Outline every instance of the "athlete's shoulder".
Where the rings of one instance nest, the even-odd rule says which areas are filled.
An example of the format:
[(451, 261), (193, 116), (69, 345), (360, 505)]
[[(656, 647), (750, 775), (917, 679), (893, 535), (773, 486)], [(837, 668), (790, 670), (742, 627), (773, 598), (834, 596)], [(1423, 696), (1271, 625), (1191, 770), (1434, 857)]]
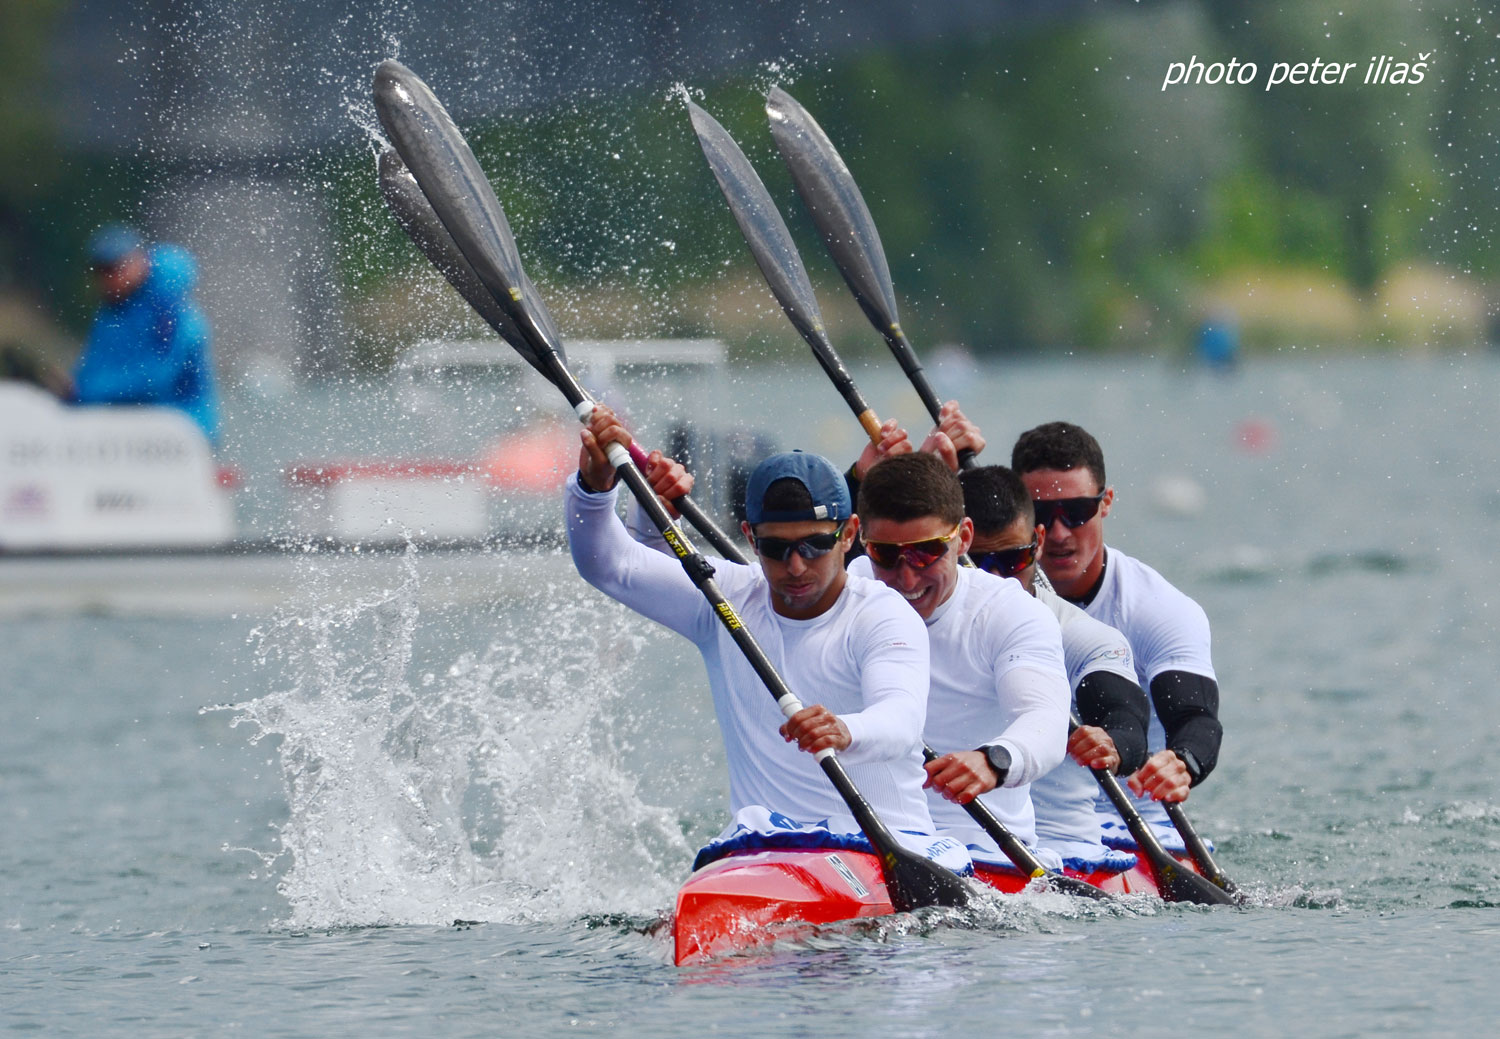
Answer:
[(1113, 576), (1113, 590), (1121, 612), (1149, 615), (1203, 614), (1201, 607), (1154, 568), (1140, 560), (1107, 546), (1107, 576)]
[(1026, 608), (1016, 605), (1024, 600), (1033, 601), (1032, 597), (1015, 578), (1004, 578), (971, 567), (959, 570), (960, 579), (967, 584), (967, 597), (972, 609), (979, 610)]
[(1031, 662), (1062, 665), (1060, 626), (1052, 610), (1034, 597), (1015, 579), (998, 577), (984, 572), (968, 571), (971, 578), (968, 604), (972, 616), (971, 643), (974, 650), (1002, 666)]
[(847, 601), (848, 606), (862, 611), (871, 610), (880, 612), (891, 611), (916, 616), (900, 594), (868, 574), (862, 575), (851, 568), (846, 574), (846, 582), (843, 596)]

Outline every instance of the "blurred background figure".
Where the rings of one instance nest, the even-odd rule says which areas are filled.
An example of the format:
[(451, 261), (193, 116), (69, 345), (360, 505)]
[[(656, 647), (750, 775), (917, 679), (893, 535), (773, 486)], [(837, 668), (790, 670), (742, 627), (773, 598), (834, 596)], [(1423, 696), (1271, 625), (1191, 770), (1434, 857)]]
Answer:
[(136, 230), (119, 224), (102, 227), (89, 241), (88, 256), (94, 286), (103, 298), (74, 373), (74, 402), (81, 404), (165, 405), (179, 408), (190, 415), (213, 444), (218, 440), (218, 401), (210, 355), (210, 325), (191, 295), (198, 276), (192, 255), (179, 246), (165, 244), (148, 247)]
[(1233, 371), (1238, 365), (1239, 335), (1238, 324), (1233, 313), (1224, 308), (1208, 315), (1199, 326), (1196, 335), (1195, 349), (1199, 361), (1208, 368), (1223, 372)]

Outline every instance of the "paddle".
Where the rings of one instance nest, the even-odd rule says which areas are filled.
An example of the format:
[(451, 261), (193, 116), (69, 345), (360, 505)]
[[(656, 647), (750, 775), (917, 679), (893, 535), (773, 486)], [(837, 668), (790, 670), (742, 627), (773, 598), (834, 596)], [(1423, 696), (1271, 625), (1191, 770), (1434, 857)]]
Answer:
[[(1170, 901), (1183, 901), (1209, 905), (1236, 904), (1236, 900), (1206, 878), (1187, 869), (1163, 848), (1149, 826), (1142, 818), (1115, 775), (1107, 769), (1090, 769), (1099, 785), (1124, 821), (1156, 880), (1163, 899)], [(1070, 731), (1081, 725), (1075, 715), (1070, 720)]]
[[(825, 333), (815, 295), (798, 252), (778, 209), (740, 147), (714, 118), (690, 100), (686, 102), (700, 146), (761, 271), (783, 309), (861, 423), (873, 443), (880, 443), (880, 426)], [(1108, 897), (1106, 893), (1082, 881), (1049, 871), (983, 803), (975, 800), (963, 806), (1024, 874), (1045, 878), (1058, 889), (1088, 897)], [(932, 749), (924, 746), (924, 757), (930, 762), (938, 756)]]
[(1163, 802), (1164, 809), (1183, 840), (1200, 873), (1231, 896), (1237, 904), (1243, 904), (1245, 896), (1216, 863), (1206, 843), (1200, 836), (1187, 817), (1180, 803), (1174, 802)]
[[(940, 405), (899, 322), (893, 282), (875, 224), (852, 175), (824, 130), (804, 108), (782, 88), (772, 87), (765, 104), (773, 138), (829, 252), (868, 318), (882, 335), (934, 420), (938, 421)], [(1178, 804), (1167, 809), (1199, 867), (1226, 891), (1234, 891), (1234, 886), (1217, 866)], [(968, 469), (978, 464), (973, 451), (960, 451), (959, 462)]]
[[(1112, 898), (1110, 894), (1080, 879), (1049, 870), (1021, 840), (984, 804), (976, 798), (961, 806), (996, 843), (1017, 869), (1033, 879), (1042, 879), (1056, 890), (1063, 893), (1107, 901)], [(940, 756), (924, 742), (923, 749), (924, 760), (930, 763)]]
[[(546, 378), (552, 379), (543, 361), (531, 347), (521, 329), (489, 292), (440, 220), (415, 179), (394, 148), (383, 149), (377, 161), (379, 187), (398, 222), (438, 270), (502, 338)], [(733, 540), (686, 494), (671, 500), (675, 509), (706, 537), (722, 556), (738, 562), (746, 561)], [(537, 322), (549, 344), (566, 365), (567, 360), (560, 334), (528, 277), (520, 271), (522, 296), (538, 302)], [(629, 451), (634, 462), (643, 470), (648, 468), (647, 452), (632, 441)]]
[[(438, 216), (483, 285), (520, 330), (527, 345), (583, 422), (591, 417), (594, 405), (545, 336), (534, 290), (528, 295), (517, 247), (499, 203), (462, 136), (426, 85), (397, 61), (386, 60), (377, 69), (374, 79), (375, 103), (381, 122)], [(815, 756), (874, 848), (881, 863), (894, 909), (905, 911), (927, 905), (966, 905), (970, 897), (967, 885), (953, 873), (900, 845), (853, 783), (832, 749)], [(788, 688), (714, 581), (712, 564), (694, 550), (674, 524), (624, 447), (611, 443), (608, 458), (679, 559), (688, 578), (696, 586), (787, 717), (802, 709), (802, 704)]]
[(758, 266), (789, 320), (801, 335), (874, 444), (880, 442), (880, 422), (863, 397), (827, 337), (810, 280), (782, 216), (742, 150), (716, 120), (691, 100), (686, 101), (690, 118), (702, 150)]
[[(867, 317), (881, 334), (912, 383), (934, 422), (939, 421), (940, 404), (910, 343), (900, 326), (893, 283), (876, 227), (852, 175), (824, 131), (804, 108), (782, 89), (774, 86), (768, 95), (766, 110), (775, 142), (827, 248)], [(977, 464), (972, 450), (959, 451), (960, 466), (970, 468)]]

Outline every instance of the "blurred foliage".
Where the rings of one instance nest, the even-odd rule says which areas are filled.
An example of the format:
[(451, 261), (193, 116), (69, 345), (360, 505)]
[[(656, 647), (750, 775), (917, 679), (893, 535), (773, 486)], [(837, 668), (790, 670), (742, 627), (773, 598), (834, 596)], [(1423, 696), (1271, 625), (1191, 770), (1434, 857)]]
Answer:
[(20, 270), (39, 247), (35, 224), (28, 212), (51, 194), (59, 159), (53, 126), (41, 101), (46, 79), (47, 42), (65, 0), (6, 0), (0, 9), (0, 129), (6, 161), (0, 163), (0, 285), (20, 280)]
[[(840, 348), (879, 349), (816, 238), (771, 142), (760, 101), (773, 81), (787, 87), (823, 124), (858, 180), (884, 241), (906, 326), (919, 346), (958, 341), (979, 352), (1072, 348), (1183, 350), (1209, 307), (1241, 307), (1251, 346), (1471, 340), (1484, 333), (1485, 292), (1497, 266), (1494, 19), (1465, 0), (1372, 0), (1346, 5), (1188, 0), (1092, 9), (1090, 14), (1029, 21), (1013, 32), (866, 51), (771, 71), (732, 69), (694, 97), (721, 120), (751, 158), (793, 228)], [(796, 342), (755, 270), (703, 159), (675, 90), (580, 95), (561, 105), (523, 109), (465, 129), (509, 214), (531, 273), (570, 334), (650, 335), (719, 334), (733, 345)], [(390, 300), (431, 300), (433, 275), (383, 209), (367, 146), (346, 154), (320, 154), (304, 163), (328, 206), (341, 284), (365, 352), (381, 359), (393, 355)], [(75, 159), (54, 170), (22, 207), (15, 175), (0, 180), (0, 205), (79, 242), (103, 203), (131, 206), (149, 169)], [(1255, 83), (1161, 88), (1169, 62), (1256, 61)], [(1343, 86), (1265, 86), (1272, 63), (1318, 59), (1360, 63)], [(50, 2), (6, 6), (4, 49), (36, 54)], [(1368, 86), (1358, 82), (1373, 55), (1411, 62), (1431, 56), (1420, 86)], [(46, 126), (30, 125), (28, 146), (46, 153)], [(1401, 310), (1413, 284), (1424, 302)], [(4, 75), (33, 77), (23, 60)], [(1442, 284), (1464, 281), (1444, 303)], [(461, 305), (441, 319), (462, 325)]]

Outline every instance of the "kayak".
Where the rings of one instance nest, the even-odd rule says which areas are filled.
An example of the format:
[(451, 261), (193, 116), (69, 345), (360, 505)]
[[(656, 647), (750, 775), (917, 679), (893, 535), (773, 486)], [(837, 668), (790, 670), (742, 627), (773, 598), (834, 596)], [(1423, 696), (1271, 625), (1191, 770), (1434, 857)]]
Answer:
[[(811, 933), (818, 925), (894, 913), (877, 856), (869, 852), (828, 848), (778, 848), (733, 853), (709, 863), (693, 873), (679, 890), (673, 922), (676, 965), (688, 965)], [(1142, 860), (1130, 871), (1066, 872), (1110, 893), (1159, 895), (1157, 884)], [(1015, 870), (976, 866), (975, 877), (1001, 893), (1018, 893), (1030, 880)], [(1188, 857), (1177, 856), (1188, 869), (1194, 868)]]

